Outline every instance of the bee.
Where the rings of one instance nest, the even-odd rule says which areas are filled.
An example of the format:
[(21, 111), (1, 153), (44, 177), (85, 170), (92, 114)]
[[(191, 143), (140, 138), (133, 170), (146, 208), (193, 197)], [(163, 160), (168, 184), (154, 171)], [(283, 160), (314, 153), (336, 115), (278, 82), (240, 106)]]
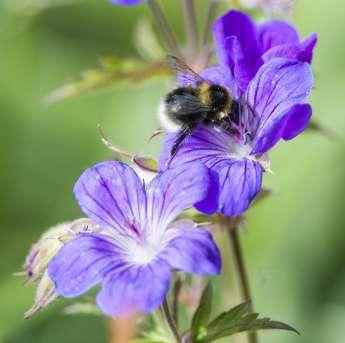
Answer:
[(199, 123), (210, 125), (223, 129), (231, 133), (237, 132), (231, 125), (231, 121), (237, 123), (239, 119), (240, 105), (233, 97), (229, 90), (222, 86), (217, 84), (208, 82), (195, 72), (181, 60), (174, 56), (168, 55), (167, 62), (169, 66), (178, 76), (182, 76), (186, 85), (175, 89), (168, 93), (159, 107), (158, 114), (158, 118), (165, 130), (172, 132), (179, 132), (171, 150), (171, 159), (175, 156), (181, 144), (193, 131)]

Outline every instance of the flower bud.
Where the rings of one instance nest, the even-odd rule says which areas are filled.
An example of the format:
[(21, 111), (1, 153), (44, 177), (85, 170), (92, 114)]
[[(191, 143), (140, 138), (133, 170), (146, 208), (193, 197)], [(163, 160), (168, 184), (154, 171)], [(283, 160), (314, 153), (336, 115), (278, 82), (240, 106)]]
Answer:
[(25, 261), (24, 266), (25, 272), (23, 273), (27, 276), (26, 285), (38, 280), (39, 279), (34, 303), (30, 309), (24, 314), (25, 318), (29, 318), (39, 310), (45, 307), (57, 298), (54, 285), (47, 272), (47, 266), (49, 262), (56, 254), (62, 246), (72, 239), (79, 233), (92, 233), (101, 231), (101, 228), (91, 220), (86, 218), (82, 218), (76, 220), (59, 224), (45, 231), (40, 238), (32, 247)]

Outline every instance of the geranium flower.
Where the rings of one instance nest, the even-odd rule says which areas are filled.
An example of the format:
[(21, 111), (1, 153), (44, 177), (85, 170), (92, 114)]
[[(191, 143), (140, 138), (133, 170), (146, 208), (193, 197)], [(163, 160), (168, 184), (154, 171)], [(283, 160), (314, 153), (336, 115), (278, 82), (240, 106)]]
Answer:
[[(313, 34), (301, 42), (295, 29), (283, 21), (273, 20), (257, 25), (245, 14), (232, 10), (217, 20), (213, 27), (216, 52), (218, 57), (219, 65), (208, 68), (201, 74), (205, 80), (226, 87), (240, 105), (240, 117), (229, 116), (229, 126), (233, 129), (231, 133), (209, 126), (200, 125), (181, 145), (175, 157), (171, 159), (170, 152), (177, 133), (168, 133), (160, 158), (160, 171), (201, 160), (218, 179), (220, 188), (218, 200), (218, 211), (227, 216), (236, 216), (245, 211), (261, 188), (263, 171), (270, 170), (267, 152), (282, 138), (286, 140), (292, 139), (305, 129), (313, 112), (307, 101), (314, 82), (310, 65), (317, 35)], [(179, 83), (185, 87), (190, 81), (189, 76), (178, 75)]]
[(204, 275), (212, 275), (220, 273), (221, 263), (219, 251), (207, 230), (195, 227), (194, 222), (183, 220), (175, 220), (182, 212), (205, 199), (212, 184), (207, 168), (199, 163), (193, 164), (192, 168), (184, 166), (159, 174), (147, 185), (143, 183), (132, 168), (122, 162), (104, 162), (87, 169), (79, 178), (74, 188), (75, 196), (82, 210), (103, 229), (102, 233), (82, 233), (61, 248), (48, 265), (49, 276), (54, 281), (56, 293), (66, 297), (74, 297), (84, 293), (95, 285), (101, 283), (103, 287), (97, 296), (98, 305), (104, 313), (113, 316), (129, 315), (135, 312), (148, 312), (159, 306), (167, 293), (173, 269)]
[[(201, 125), (188, 137), (182, 143), (175, 157), (171, 159), (170, 155), (172, 146), (176, 138), (176, 133), (168, 134), (161, 154), (159, 163), (162, 170), (201, 161), (218, 177), (219, 185), (218, 211), (227, 216), (237, 216), (247, 209), (250, 203), (261, 188), (263, 171), (269, 169), (268, 159), (266, 153), (281, 139), (291, 139), (300, 133), (306, 126), (311, 115), (311, 107), (306, 102), (313, 84), (313, 77), (309, 63), (281, 58), (274, 58), (260, 67), (254, 78), (250, 82), (243, 96), (239, 100), (242, 104), (242, 111), (238, 119), (230, 115), (229, 124), (233, 129), (234, 133), (229, 133), (214, 127)], [(205, 71), (204, 75), (208, 80), (230, 88), (236, 83), (229, 72), (226, 77), (215, 67)]]
[(287, 22), (280, 20), (270, 20), (256, 25), (249, 16), (239, 11), (232, 10), (227, 13), (215, 21), (213, 27), (215, 46), (220, 66), (226, 70), (230, 70), (236, 82), (236, 94), (245, 91), (249, 82), (264, 63), (275, 57), (284, 57), (310, 63), (313, 56), (313, 50), (317, 42), (317, 36), (314, 32), (301, 41), (295, 28)]

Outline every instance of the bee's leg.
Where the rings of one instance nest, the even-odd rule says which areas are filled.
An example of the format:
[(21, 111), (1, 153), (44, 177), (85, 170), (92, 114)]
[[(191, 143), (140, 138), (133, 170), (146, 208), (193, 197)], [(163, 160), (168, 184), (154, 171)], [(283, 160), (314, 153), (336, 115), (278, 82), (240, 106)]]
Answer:
[(190, 124), (192, 125), (185, 126), (182, 128), (174, 143), (173, 148), (172, 146), (171, 152), (170, 161), (173, 159), (177, 152), (180, 145), (184, 140), (187, 137), (191, 134), (196, 125), (194, 124)]

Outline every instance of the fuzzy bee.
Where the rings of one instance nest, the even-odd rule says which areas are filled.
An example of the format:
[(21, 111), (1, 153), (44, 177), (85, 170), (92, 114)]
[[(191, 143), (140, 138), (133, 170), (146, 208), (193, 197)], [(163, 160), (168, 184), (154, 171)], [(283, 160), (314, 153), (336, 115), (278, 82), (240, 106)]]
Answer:
[(169, 132), (179, 132), (171, 150), (171, 159), (175, 156), (181, 143), (192, 133), (199, 123), (210, 125), (224, 129), (231, 133), (236, 132), (231, 126), (231, 120), (235, 122), (239, 120), (240, 105), (226, 88), (220, 85), (208, 82), (195, 72), (182, 61), (176, 57), (168, 55), (167, 61), (170, 68), (184, 79), (186, 86), (177, 88), (167, 94), (159, 107), (158, 116), (162, 126)]

